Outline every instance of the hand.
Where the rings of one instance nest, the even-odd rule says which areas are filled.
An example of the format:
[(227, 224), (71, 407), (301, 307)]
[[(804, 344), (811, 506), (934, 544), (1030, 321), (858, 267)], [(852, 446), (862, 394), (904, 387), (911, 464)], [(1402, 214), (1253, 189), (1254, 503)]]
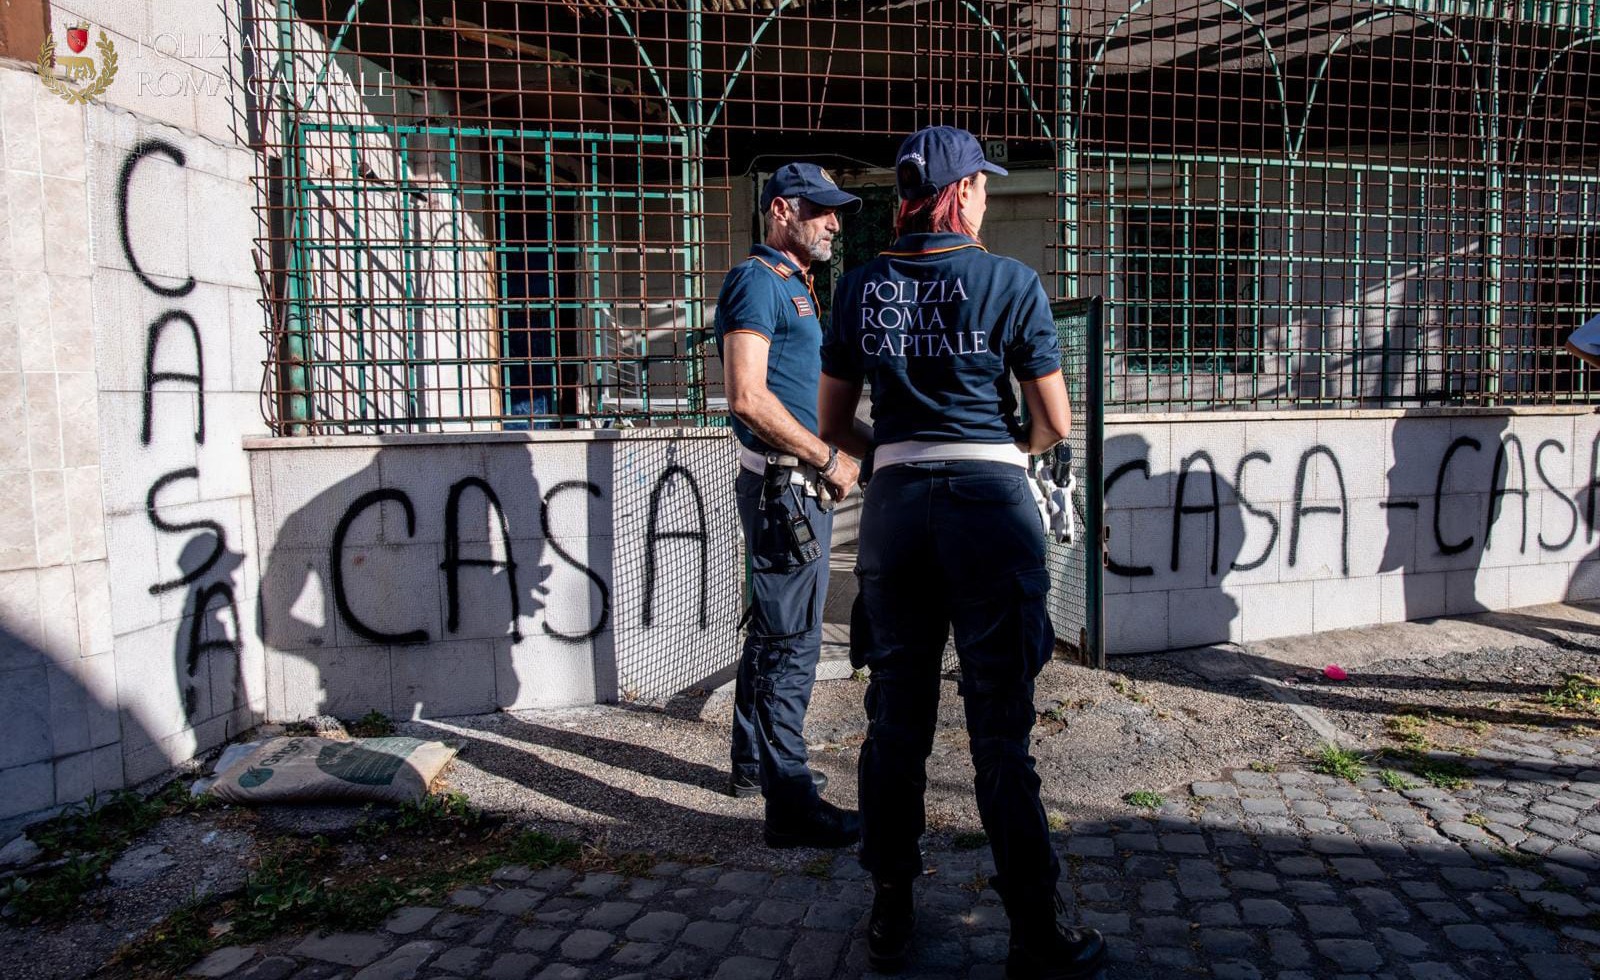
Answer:
[(822, 474), (821, 478), (836, 501), (844, 499), (856, 483), (859, 476), (859, 464), (855, 459), (842, 452), (836, 456), (836, 466), (831, 474)]

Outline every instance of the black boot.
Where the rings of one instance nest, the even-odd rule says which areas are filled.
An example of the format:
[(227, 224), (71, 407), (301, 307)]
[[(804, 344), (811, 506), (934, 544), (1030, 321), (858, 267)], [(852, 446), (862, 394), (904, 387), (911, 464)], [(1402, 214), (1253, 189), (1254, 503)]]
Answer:
[(904, 967), (909, 957), (916, 919), (915, 903), (910, 881), (893, 882), (874, 879), (875, 894), (868, 925), (868, 961), (873, 970), (882, 973), (896, 973)]
[[(760, 795), (761, 789), (758, 776), (735, 773), (730, 776), (728, 789), (729, 795), (738, 798), (750, 798)], [(811, 769), (811, 774), (813, 785), (818, 794), (822, 793), (828, 785), (828, 777), (820, 771)]]
[(1064, 904), (1057, 896), (1053, 902), (1041, 902), (1043, 909), (1032, 907), (1023, 914), (1011, 914), (1012, 927), (1006, 970), (1007, 980), (1094, 980), (1100, 976), (1106, 959), (1106, 947), (1102, 937), (1097, 930), (1067, 927), (1057, 921), (1056, 912), (1064, 910)]
[(767, 846), (773, 848), (794, 848), (799, 847), (838, 848), (858, 843), (860, 836), (860, 821), (856, 812), (843, 810), (819, 798), (807, 809), (799, 811), (781, 810), (775, 813), (769, 803), (764, 830), (764, 838)]

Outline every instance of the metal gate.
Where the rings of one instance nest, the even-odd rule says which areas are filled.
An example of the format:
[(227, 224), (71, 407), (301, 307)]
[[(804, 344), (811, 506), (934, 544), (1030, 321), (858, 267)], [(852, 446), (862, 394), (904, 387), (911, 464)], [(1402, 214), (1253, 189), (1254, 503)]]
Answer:
[(1047, 546), (1047, 563), (1052, 583), (1047, 605), (1059, 648), (1084, 666), (1105, 667), (1103, 616), (1103, 543), (1104, 539), (1102, 465), (1103, 433), (1103, 335), (1101, 298), (1096, 296), (1053, 303), (1051, 308), (1060, 341), (1062, 368), (1073, 410), (1073, 423), (1068, 442), (1072, 450), (1076, 490), (1072, 499), (1080, 535), (1072, 545), (1057, 544), (1052, 538)]

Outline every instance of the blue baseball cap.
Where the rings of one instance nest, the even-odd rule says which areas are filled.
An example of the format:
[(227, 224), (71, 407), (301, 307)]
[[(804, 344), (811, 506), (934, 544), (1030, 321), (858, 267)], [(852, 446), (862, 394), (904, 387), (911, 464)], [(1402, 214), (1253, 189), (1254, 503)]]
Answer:
[(795, 162), (780, 167), (766, 183), (760, 196), (760, 211), (765, 213), (775, 198), (799, 197), (819, 206), (839, 209), (851, 213), (860, 209), (862, 199), (840, 189), (825, 169), (811, 163)]
[(1006, 169), (987, 161), (976, 138), (969, 131), (949, 126), (935, 126), (922, 129), (906, 138), (898, 151), (896, 163), (896, 186), (901, 198), (910, 201), (929, 197), (948, 185), (982, 171), (1002, 176), (1009, 174)]

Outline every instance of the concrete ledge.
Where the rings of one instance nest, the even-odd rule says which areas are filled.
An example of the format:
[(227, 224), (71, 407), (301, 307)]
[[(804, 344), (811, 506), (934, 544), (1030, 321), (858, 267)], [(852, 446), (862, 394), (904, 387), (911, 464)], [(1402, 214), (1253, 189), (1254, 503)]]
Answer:
[(1110, 413), (1105, 416), (1104, 422), (1107, 426), (1166, 424), (1210, 424), (1237, 422), (1439, 418), (1526, 417), (1560, 417), (1583, 416), (1600, 413), (1600, 405), (1555, 405), (1548, 406), (1449, 407), (1408, 409), (1277, 409), (1254, 411), (1212, 411), (1145, 413)]
[(733, 429), (726, 427), (638, 427), (628, 428), (503, 431), (480, 431), (338, 435), (255, 437), (242, 440), (245, 451), (273, 451), (305, 449), (392, 447), (418, 447), (434, 445), (461, 445), (500, 443), (559, 443), (646, 440), (709, 439), (733, 439)]

